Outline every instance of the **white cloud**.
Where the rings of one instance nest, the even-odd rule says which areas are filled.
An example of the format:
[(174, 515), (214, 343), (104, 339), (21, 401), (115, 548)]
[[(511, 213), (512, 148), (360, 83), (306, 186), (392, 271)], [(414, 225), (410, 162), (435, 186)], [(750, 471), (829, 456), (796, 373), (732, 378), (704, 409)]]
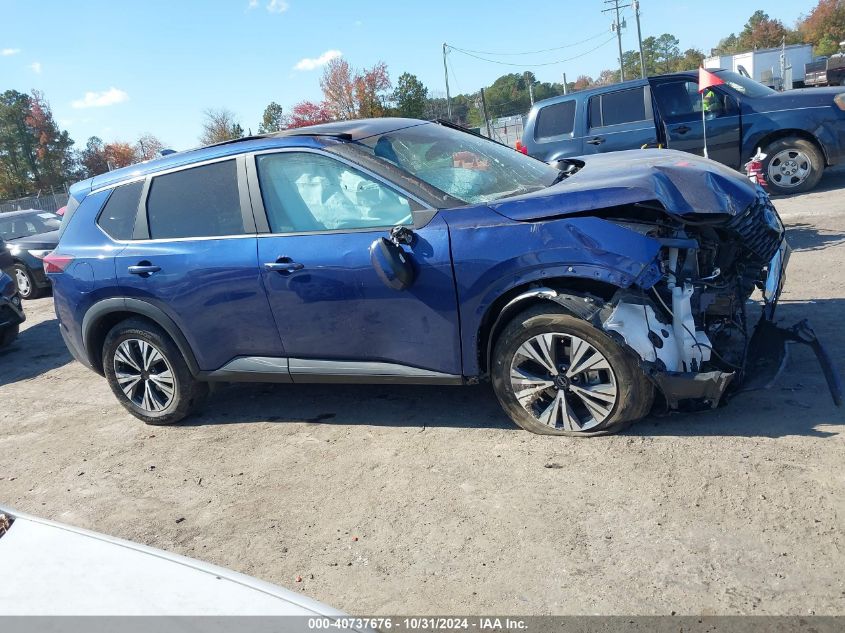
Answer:
[(251, 10), (257, 7), (259, 3), (258, 0), (249, 0), (248, 6), (247, 8)]
[(281, 14), (288, 10), (289, 6), (285, 0), (270, 0), (266, 6), (267, 11), (271, 13), (277, 13)]
[(331, 60), (343, 56), (341, 51), (332, 49), (325, 52), (316, 58), (303, 58), (293, 67), (297, 70), (304, 71), (310, 71), (325, 65)]
[(29, 65), (29, 67), (34, 73), (39, 74), (40, 74), (42, 70), (42, 66), (41, 63), (36, 61)]
[(95, 107), (104, 107), (114, 105), (128, 100), (129, 96), (125, 91), (112, 87), (108, 90), (100, 92), (86, 92), (83, 98), (72, 102), (71, 106), (76, 109), (81, 109)]
[(21, 49), (13, 48), (5, 48), (1, 50), (0, 51), (0, 56), (10, 56), (18, 54), (21, 52)]

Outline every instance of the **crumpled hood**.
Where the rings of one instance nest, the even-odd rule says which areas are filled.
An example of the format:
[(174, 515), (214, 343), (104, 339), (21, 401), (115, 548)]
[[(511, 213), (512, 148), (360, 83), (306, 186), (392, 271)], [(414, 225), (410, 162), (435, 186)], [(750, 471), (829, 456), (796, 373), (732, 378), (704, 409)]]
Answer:
[(513, 220), (525, 221), (584, 212), (615, 206), (657, 200), (669, 212), (676, 215), (703, 214), (735, 214), (747, 208), (757, 198), (756, 186), (740, 173), (722, 165), (684, 152), (669, 150), (649, 149), (615, 152), (580, 158), (586, 164), (581, 170), (557, 185), (536, 192), (489, 203), (488, 206), (500, 214)]

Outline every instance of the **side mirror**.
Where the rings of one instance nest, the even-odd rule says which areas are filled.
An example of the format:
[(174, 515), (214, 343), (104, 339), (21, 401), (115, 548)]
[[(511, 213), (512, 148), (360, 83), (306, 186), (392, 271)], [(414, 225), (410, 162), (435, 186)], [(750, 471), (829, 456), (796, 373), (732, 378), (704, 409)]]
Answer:
[(416, 278), (412, 261), (400, 246), (384, 237), (380, 237), (370, 245), (370, 254), (371, 262), (378, 276), (385, 285), (395, 290), (403, 290), (411, 286)]

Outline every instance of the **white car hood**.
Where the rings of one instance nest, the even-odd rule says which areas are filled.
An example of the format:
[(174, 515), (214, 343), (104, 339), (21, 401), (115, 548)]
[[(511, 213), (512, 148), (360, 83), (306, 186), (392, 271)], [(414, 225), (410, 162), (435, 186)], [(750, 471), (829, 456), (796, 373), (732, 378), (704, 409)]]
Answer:
[(15, 519), (8, 532), (0, 538), (0, 565), (5, 579), (0, 585), (0, 614), (9, 615), (317, 615), (338, 616), (342, 613), (311, 599), (288, 590), (233, 571), (131, 542), (17, 513), (0, 507), (0, 513)]

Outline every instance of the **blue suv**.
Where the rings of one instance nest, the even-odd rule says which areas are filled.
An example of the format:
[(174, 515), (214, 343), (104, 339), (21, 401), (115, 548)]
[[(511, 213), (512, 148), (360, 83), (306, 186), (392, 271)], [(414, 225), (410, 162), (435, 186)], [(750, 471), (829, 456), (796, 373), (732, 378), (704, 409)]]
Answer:
[[(172, 424), (199, 409), (213, 381), (401, 383), (459, 385), (489, 379), (506, 412), (519, 425), (538, 434), (591, 435), (612, 432), (647, 414), (656, 403), (664, 408), (714, 407), (756, 371), (750, 344), (778, 330), (771, 323), (789, 253), (782, 224), (764, 192), (733, 171), (687, 154), (658, 150), (617, 153), (551, 166), (447, 124), (404, 119), (379, 119), (335, 123), (247, 138), (185, 152), (104, 174), (74, 185), (55, 251), (45, 258), (62, 335), (75, 358), (106, 377), (116, 397), (133, 415), (150, 424)], [(764, 290), (761, 324), (752, 336), (746, 329), (746, 301), (756, 286)]]

